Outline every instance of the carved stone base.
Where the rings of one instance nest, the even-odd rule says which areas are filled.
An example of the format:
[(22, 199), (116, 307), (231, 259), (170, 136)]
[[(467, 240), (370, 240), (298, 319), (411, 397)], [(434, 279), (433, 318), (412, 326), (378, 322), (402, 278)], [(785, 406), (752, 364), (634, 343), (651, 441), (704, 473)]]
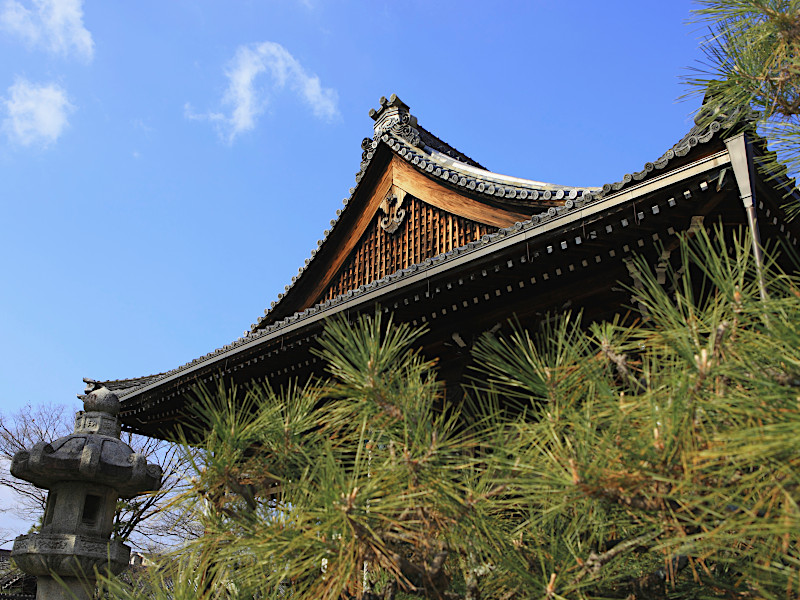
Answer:
[(101, 572), (110, 571), (115, 574), (121, 572), (129, 565), (130, 548), (118, 541), (70, 534), (51, 534), (39, 533), (19, 536), (15, 539), (11, 555), (17, 564), (24, 572), (38, 576), (48, 576), (55, 573), (62, 577), (94, 578), (95, 568)]

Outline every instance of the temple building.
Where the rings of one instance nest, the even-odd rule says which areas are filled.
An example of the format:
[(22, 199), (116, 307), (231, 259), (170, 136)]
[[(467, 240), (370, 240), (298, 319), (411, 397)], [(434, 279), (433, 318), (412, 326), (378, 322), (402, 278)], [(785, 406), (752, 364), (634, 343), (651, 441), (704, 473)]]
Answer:
[(576, 187), (532, 181), (491, 172), (420, 125), (406, 104), (393, 95), (369, 113), (374, 121), (374, 136), (364, 139), (357, 183), (314, 249), (280, 295), (243, 337), (175, 369), (153, 376), (100, 382), (120, 396), (122, 426), (137, 433), (160, 437), (187, 418), (192, 389), (199, 383), (213, 388), (220, 378), (232, 383), (268, 382), (274, 386), (323, 372), (323, 366), (310, 350), (329, 319), (382, 311), (393, 313), (395, 320), (428, 327), (421, 343), (425, 354), (436, 359), (449, 393), (456, 393), (470, 363), (470, 348), (479, 335), (504, 329), (512, 318), (529, 327), (563, 310), (581, 311), (589, 321), (625, 313), (632, 304), (630, 286), (635, 288), (641, 277), (633, 257), (642, 255), (661, 277), (678, 258), (679, 235), (703, 227), (748, 228), (758, 249), (761, 240), (783, 240), (797, 247), (800, 224), (787, 221), (782, 205), (800, 200), (793, 179), (761, 175), (752, 165), (767, 152), (765, 143), (753, 133), (732, 134), (723, 118), (694, 126), (685, 136), (650, 163), (596, 187)]

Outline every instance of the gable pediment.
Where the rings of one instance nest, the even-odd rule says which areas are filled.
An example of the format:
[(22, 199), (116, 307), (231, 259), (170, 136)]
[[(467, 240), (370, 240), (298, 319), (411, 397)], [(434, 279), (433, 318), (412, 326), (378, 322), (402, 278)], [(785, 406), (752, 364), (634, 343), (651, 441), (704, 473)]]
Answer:
[(390, 153), (389, 157), (380, 168), (380, 173), (371, 173), (372, 184), (361, 189), (360, 197), (353, 199), (346, 209), (351, 218), (345, 223), (339, 223), (335, 235), (331, 235), (320, 248), (308, 272), (303, 274), (304, 286), (297, 286), (291, 290), (291, 302), (284, 301), (291, 312), (301, 311), (424, 260), (466, 244), (498, 229), (530, 217), (526, 213), (493, 207), (444, 187), (417, 172), (397, 156)]
[(393, 273), (476, 240), (502, 226), (508, 226), (517, 220), (516, 215), (499, 215), (494, 213), (481, 220), (466, 218), (462, 213), (473, 212), (479, 217), (478, 211), (461, 210), (461, 215), (443, 208), (440, 202), (429, 202), (398, 185), (396, 179), (383, 196), (371, 219), (348, 255), (343, 255), (333, 264), (332, 275), (313, 303), (323, 302)]
[(560, 186), (492, 173), (419, 126), (406, 105), (394, 96), (388, 100), (381, 98), (381, 109), (370, 112), (375, 122), (375, 135), (362, 143), (362, 164), (350, 196), (315, 251), (270, 309), (253, 327), (254, 331), (418, 263), (474, 241), (493, 231), (526, 221), (535, 214), (573, 204), (579, 198), (587, 199), (599, 189)]

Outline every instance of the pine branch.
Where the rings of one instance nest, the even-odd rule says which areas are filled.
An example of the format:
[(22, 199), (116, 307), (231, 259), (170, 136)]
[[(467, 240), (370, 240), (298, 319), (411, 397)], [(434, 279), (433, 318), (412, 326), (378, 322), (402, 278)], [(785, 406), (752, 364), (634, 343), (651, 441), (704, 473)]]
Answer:
[(601, 569), (616, 557), (632, 549), (641, 547), (648, 543), (655, 541), (661, 534), (652, 532), (644, 534), (617, 544), (612, 548), (601, 554), (592, 552), (589, 556), (583, 563), (579, 571), (569, 584), (568, 589), (572, 589), (578, 587), (587, 576), (593, 577), (600, 573)]

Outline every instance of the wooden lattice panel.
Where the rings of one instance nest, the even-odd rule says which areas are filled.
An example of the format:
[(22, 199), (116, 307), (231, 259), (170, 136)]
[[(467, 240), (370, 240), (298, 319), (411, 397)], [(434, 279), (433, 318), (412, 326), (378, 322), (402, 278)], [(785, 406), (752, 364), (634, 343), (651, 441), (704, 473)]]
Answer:
[(379, 224), (384, 215), (379, 211), (373, 218), (355, 249), (334, 278), (332, 285), (328, 287), (318, 301), (330, 299), (402, 269), (480, 238), (485, 234), (493, 232), (496, 228), (454, 215), (407, 195), (404, 201), (405, 216), (399, 228), (390, 234)]

